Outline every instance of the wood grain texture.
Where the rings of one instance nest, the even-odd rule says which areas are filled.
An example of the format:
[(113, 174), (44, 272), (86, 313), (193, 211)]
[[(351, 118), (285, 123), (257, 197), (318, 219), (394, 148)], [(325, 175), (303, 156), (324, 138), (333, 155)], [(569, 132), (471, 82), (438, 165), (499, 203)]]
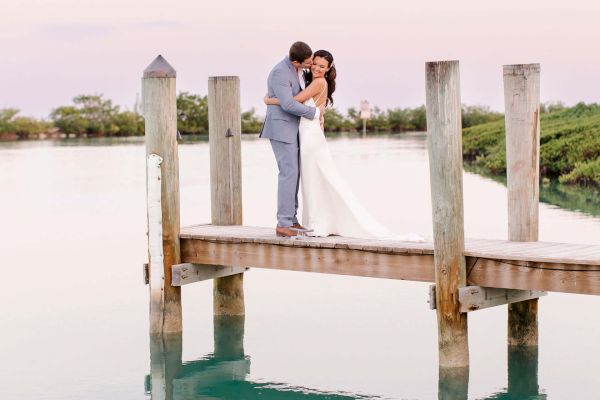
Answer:
[[(206, 224), (197, 225), (182, 227), (180, 235), (181, 239), (192, 239), (216, 242), (249, 243), (258, 243), (300, 247), (339, 248), (370, 251), (381, 253), (398, 254), (433, 254), (433, 242), (410, 242), (353, 238), (339, 236), (317, 237), (304, 237), (293, 240), (274, 236), (273, 228), (235, 225), (226, 226)], [(547, 263), (557, 263), (579, 265), (600, 266), (600, 246), (565, 243), (543, 242), (519, 242), (504, 240), (476, 239), (465, 239), (465, 256), (493, 259), (498, 259)]]
[(538, 241), (539, 175), (539, 152), (540, 130), (539, 118), (540, 80), (540, 64), (528, 64), (526, 65), (504, 65), (504, 86), (505, 108), (507, 182), (508, 196), (508, 208), (509, 240), (526, 241)]
[(183, 263), (172, 266), (172, 280), (171, 284), (174, 286), (181, 286), (201, 281), (229, 276), (242, 273), (249, 269), (245, 267), (227, 266), (204, 264)]
[[(538, 241), (539, 219), (539, 183), (540, 105), (540, 64), (527, 64), (525, 65), (505, 65), (503, 73), (504, 83), (505, 106), (506, 147), (509, 241)], [(510, 304), (508, 308), (508, 342), (510, 346), (538, 346), (538, 298), (523, 302)]]
[(273, 244), (251, 243), (223, 243), (189, 239), (181, 239), (182, 258), (185, 262), (203, 264), (228, 265), (246, 265), (255, 268), (262, 268), (321, 273), (429, 282), (434, 282), (433, 261), (433, 256), (412, 254), (400, 255), (375, 253), (367, 251), (358, 250), (287, 246)]
[[(240, 99), (240, 82), (238, 77), (209, 77), (208, 88), (210, 166), (211, 198), (211, 218), (213, 224), (222, 225), (242, 225), (242, 199), (241, 194), (242, 188), (241, 165), (241, 122)], [(232, 136), (227, 136), (228, 130)]]
[[(151, 77), (160, 73), (160, 66), (168, 65), (164, 59), (158, 59), (147, 68), (153, 72), (152, 76), (143, 79), (143, 104), (145, 123), (145, 133), (146, 155), (156, 154), (162, 158), (161, 171), (162, 176), (161, 183), (162, 225), (164, 266), (164, 278), (166, 282), (171, 282), (171, 265), (180, 263), (179, 255), (180, 211), (179, 191), (178, 152), (176, 137), (177, 133), (176, 92), (176, 79), (174, 75), (174, 70), (165, 71), (167, 77)], [(180, 288), (169, 285), (164, 285), (164, 315), (161, 329), (151, 326), (151, 333), (176, 333), (182, 331), (181, 306), (181, 297)]]
[(518, 289), (593, 295), (600, 295), (600, 270), (597, 266), (565, 264), (518, 262), (507, 260), (496, 260), (478, 259), (468, 278), (468, 284), (489, 287)]
[[(260, 268), (270, 268), (411, 280), (429, 282), (434, 282), (433, 265), (433, 243), (421, 243), (368, 240), (336, 236), (324, 237), (308, 237), (296, 240), (279, 238), (274, 235), (272, 228), (240, 226), (195, 225), (181, 229), (182, 262), (195, 262), (222, 265), (242, 265)], [(600, 276), (600, 246), (537, 242), (514, 242), (502, 240), (469, 239), (464, 242), (469, 285), (514, 289), (551, 291), (600, 295), (600, 282), (596, 277)], [(397, 256), (405, 256), (405, 263), (393, 263), (402, 270), (391, 272), (381, 269), (370, 270), (368, 263), (378, 259), (376, 255)], [(197, 246), (205, 246), (192, 242), (200, 242), (217, 245), (220, 250), (213, 254), (204, 254), (198, 259), (192, 249)], [(552, 249), (557, 248), (572, 253), (567, 259), (559, 254), (549, 257), (544, 256), (545, 248)], [(337, 254), (336, 250), (345, 250), (344, 257), (336, 256), (332, 259), (312, 250), (328, 250), (330, 254)], [(421, 270), (410, 271), (411, 265), (431, 265), (431, 271), (424, 274)], [(227, 245), (231, 247), (232, 254), (226, 254)], [(424, 256), (428, 261), (415, 261)], [(582, 257), (576, 256), (577, 252), (585, 253)], [(530, 246), (536, 250), (527, 251)], [(529, 254), (526, 258), (521, 253)]]
[(541, 297), (546, 295), (546, 292), (527, 290), (521, 290), (498, 288), (493, 288), (477, 286), (466, 286), (459, 289), (459, 295), (460, 309), (463, 313), (475, 311), (500, 305), (503, 305)]
[[(208, 84), (209, 126), (210, 165), (211, 187), (211, 219), (213, 224), (226, 225), (242, 225), (242, 186), (241, 163), (241, 118), (240, 95), (240, 82), (238, 77), (210, 77)], [(229, 276), (215, 279), (213, 289), (214, 315), (245, 315), (243, 284), (243, 274)]]
[(436, 303), (438, 327), (439, 361), (440, 368), (466, 368), (469, 364), (469, 357), (467, 323), (467, 315), (459, 311), (458, 288), (466, 286), (466, 271), (464, 251), (463, 195), (462, 190), (462, 139), (459, 65), (458, 61), (426, 62), (426, 106), (432, 209), (433, 230), (435, 255)]
[(147, 171), (146, 170), (147, 180), (146, 184), (147, 190), (147, 214), (148, 236), (148, 251), (149, 257), (148, 280), (150, 292), (149, 298), (150, 302), (149, 328), (151, 333), (162, 333), (164, 317), (164, 287), (165, 283), (164, 274), (164, 259), (163, 244), (161, 190), (161, 168), (162, 158), (155, 154), (149, 154), (146, 159)]

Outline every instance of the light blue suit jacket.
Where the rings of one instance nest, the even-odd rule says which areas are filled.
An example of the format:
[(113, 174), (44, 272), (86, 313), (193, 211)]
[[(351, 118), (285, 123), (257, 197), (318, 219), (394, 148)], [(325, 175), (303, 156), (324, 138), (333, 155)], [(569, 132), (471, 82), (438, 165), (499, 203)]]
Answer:
[(301, 91), (301, 88), (296, 70), (287, 56), (273, 68), (269, 75), (267, 80), (269, 97), (275, 97), (280, 100), (280, 105), (268, 105), (265, 120), (259, 137), (272, 139), (286, 143), (295, 143), (298, 139), (298, 134), (300, 117), (304, 117), (309, 119), (313, 119), (317, 108), (305, 106), (292, 98)]

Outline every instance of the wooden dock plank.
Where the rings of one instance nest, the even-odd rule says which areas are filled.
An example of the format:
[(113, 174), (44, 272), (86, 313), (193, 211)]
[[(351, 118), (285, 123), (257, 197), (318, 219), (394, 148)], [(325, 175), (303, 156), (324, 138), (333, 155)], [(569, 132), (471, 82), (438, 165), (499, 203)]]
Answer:
[[(180, 238), (185, 239), (212, 240), (224, 242), (238, 241), (242, 243), (272, 244), (288, 246), (324, 248), (344, 248), (384, 253), (433, 254), (433, 245), (430, 241), (421, 243), (349, 238), (334, 236), (324, 238), (310, 237), (294, 240), (276, 237), (272, 228), (237, 226), (196, 225), (182, 228)], [(571, 264), (600, 265), (600, 246), (545, 242), (515, 242), (503, 240), (467, 239), (465, 245), (465, 255), (474, 257), (523, 261), (564, 263)]]
[[(429, 242), (420, 243), (350, 238), (335, 236), (325, 237), (305, 237), (294, 240), (276, 237), (272, 228), (233, 226), (197, 225), (181, 229), (182, 262), (222, 265), (244, 265), (260, 268), (267, 268), (429, 282), (434, 282), (433, 259), (433, 244)], [(473, 239), (465, 242), (465, 253), (468, 267), (468, 284), (488, 287), (529, 290), (551, 291), (600, 295), (600, 246), (559, 243), (535, 242), (514, 242), (502, 240)]]
[(182, 259), (186, 262), (199, 264), (228, 265), (246, 265), (252, 267), (335, 274), (429, 282), (434, 282), (433, 261), (433, 255), (404, 254), (400, 255), (342, 249), (286, 246), (258, 243), (216, 243), (200, 240), (182, 239)]

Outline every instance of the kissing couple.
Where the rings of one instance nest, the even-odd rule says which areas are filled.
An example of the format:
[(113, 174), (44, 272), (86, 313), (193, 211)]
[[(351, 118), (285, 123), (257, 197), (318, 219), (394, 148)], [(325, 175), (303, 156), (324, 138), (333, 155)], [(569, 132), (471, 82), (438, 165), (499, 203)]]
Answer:
[[(266, 117), (259, 137), (269, 138), (278, 167), (277, 218), (276, 235), (282, 237), (294, 237), (301, 233), (309, 232), (311, 236), (322, 236), (337, 235), (357, 238), (388, 239), (407, 241), (424, 241), (418, 234), (396, 235), (372, 217), (354, 195), (336, 167), (328, 147), (323, 128), (325, 107), (333, 104), (333, 94), (336, 88), (336, 70), (333, 56), (328, 50), (319, 50), (314, 53), (305, 42), (296, 42), (290, 47), (289, 54), (271, 70), (267, 80), (268, 92), (264, 100), (267, 105)], [(302, 224), (297, 220), (299, 187), (302, 186)]]

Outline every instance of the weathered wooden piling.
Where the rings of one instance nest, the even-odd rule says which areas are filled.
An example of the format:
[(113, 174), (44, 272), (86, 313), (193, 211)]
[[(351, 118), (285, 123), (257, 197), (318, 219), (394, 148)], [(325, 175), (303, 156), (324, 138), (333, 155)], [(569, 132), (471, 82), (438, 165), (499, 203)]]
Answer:
[[(160, 180), (160, 194), (156, 193), (152, 196), (154, 184), (149, 180), (147, 189), (149, 197), (148, 214), (150, 293), (150, 334), (178, 333), (182, 331), (181, 295), (180, 288), (171, 286), (171, 266), (180, 263), (180, 215), (177, 135), (176, 94), (176, 72), (160, 54), (145, 70), (143, 76), (143, 106), (145, 122), (145, 134), (146, 152), (149, 171), (153, 168), (160, 168), (155, 177), (149, 172), (147, 177)], [(153, 210), (153, 205), (160, 203), (160, 212)]]
[(459, 65), (458, 61), (426, 62), (426, 107), (433, 223), (436, 296), (436, 308), (438, 324), (439, 368), (468, 368), (469, 358), (467, 323), (467, 314), (460, 312), (459, 306), (458, 289), (466, 285), (466, 272), (464, 250), (463, 194), (462, 193), (462, 140)]
[[(508, 221), (509, 241), (538, 241), (539, 170), (540, 122), (540, 64), (525, 64), (523, 65), (505, 65), (503, 71), (505, 103), (506, 151), (506, 162), (508, 194)], [(513, 346), (538, 346), (538, 298), (508, 305), (508, 345)]]
[[(241, 126), (240, 83), (239, 78), (234, 76), (223, 76), (221, 77), (210, 77), (208, 87), (209, 119), (210, 172), (211, 182), (211, 220), (213, 225), (242, 225), (242, 188), (241, 165)], [(243, 273), (214, 279), (214, 315), (245, 315), (243, 284)]]

